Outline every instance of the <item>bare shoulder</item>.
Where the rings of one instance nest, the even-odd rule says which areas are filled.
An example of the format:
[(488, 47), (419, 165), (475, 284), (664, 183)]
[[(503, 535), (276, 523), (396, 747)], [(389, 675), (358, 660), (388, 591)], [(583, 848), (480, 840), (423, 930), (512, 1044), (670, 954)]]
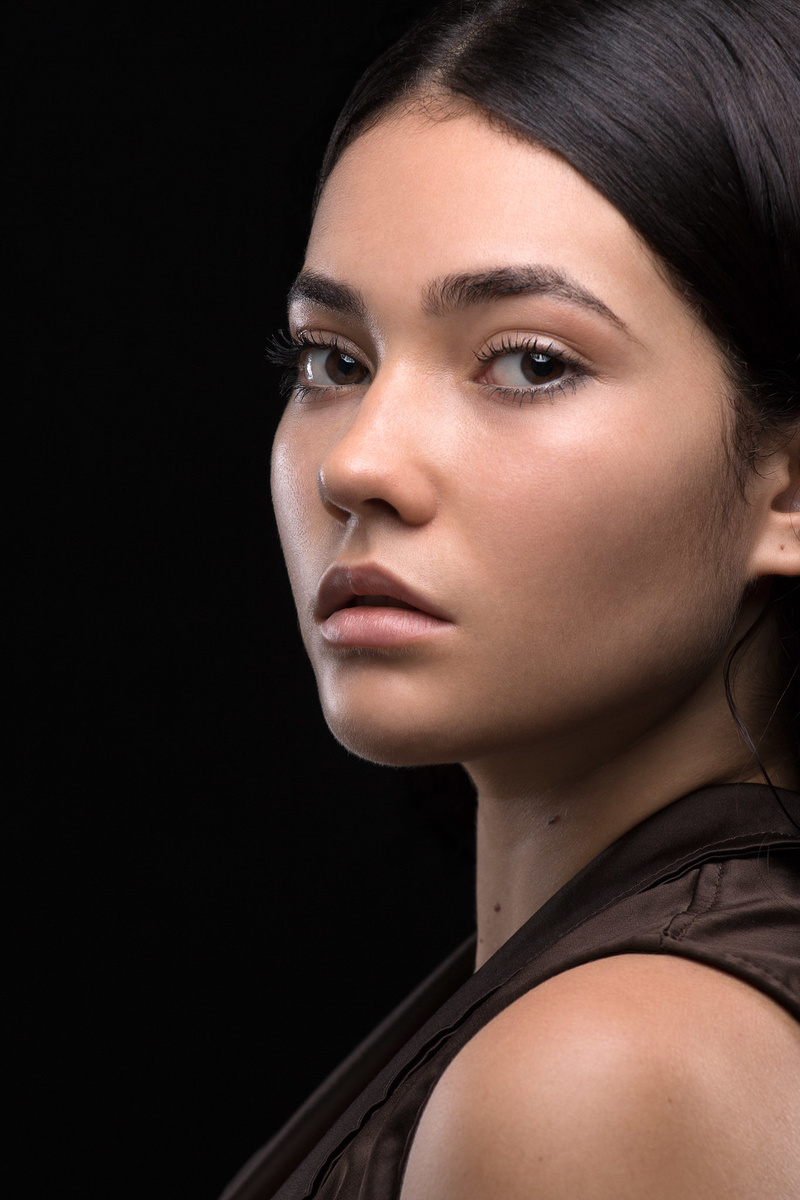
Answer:
[(481, 1030), (449, 1065), (427, 1103), (411, 1149), (400, 1200), (562, 1200), (566, 1196), (590, 1196), (594, 1200), (690, 1200), (724, 1195), (729, 1200), (796, 1200), (800, 1195), (800, 1024), (776, 1002), (744, 982), (717, 969), (676, 956), (627, 954), (594, 961), (560, 974), (518, 999)]

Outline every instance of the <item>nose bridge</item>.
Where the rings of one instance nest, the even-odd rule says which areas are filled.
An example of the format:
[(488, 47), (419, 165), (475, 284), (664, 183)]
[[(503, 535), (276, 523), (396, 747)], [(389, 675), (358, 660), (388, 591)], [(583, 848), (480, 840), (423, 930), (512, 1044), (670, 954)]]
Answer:
[(370, 384), (356, 408), (353, 417), (340, 442), (350, 441), (354, 446), (363, 445), (367, 450), (373, 442), (378, 445), (383, 441), (402, 436), (410, 414), (409, 397), (405, 396), (400, 371), (389, 374), (383, 372)]
[(425, 385), (417, 376), (411, 388), (403, 372), (383, 373), (370, 384), (341, 435), (328, 448), (319, 465), (318, 483), (322, 500), (350, 513), (357, 511), (370, 501), (384, 501), (406, 519), (417, 523), (435, 510), (435, 485), (430, 468), (431, 431), (424, 416), (433, 417)]

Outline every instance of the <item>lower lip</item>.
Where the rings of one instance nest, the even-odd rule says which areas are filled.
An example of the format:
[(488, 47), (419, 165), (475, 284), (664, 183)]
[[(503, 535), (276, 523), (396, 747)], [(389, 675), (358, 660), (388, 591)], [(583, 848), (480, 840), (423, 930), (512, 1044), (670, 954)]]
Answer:
[(453, 628), (452, 622), (437, 618), (425, 612), (387, 607), (356, 606), (336, 611), (320, 625), (320, 630), (326, 641), (335, 645), (373, 648), (403, 645)]

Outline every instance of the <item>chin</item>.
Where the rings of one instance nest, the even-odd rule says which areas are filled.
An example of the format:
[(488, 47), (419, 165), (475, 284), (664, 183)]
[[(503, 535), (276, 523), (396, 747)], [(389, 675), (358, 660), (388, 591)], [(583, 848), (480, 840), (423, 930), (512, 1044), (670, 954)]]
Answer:
[(325, 718), (332, 735), (346, 750), (365, 760), (378, 765), (397, 767), (425, 766), (451, 762), (462, 762), (466, 749), (462, 741), (437, 728), (430, 722), (392, 720), (390, 716), (381, 721), (381, 713), (373, 713), (370, 720), (356, 719), (349, 714), (324, 712)]

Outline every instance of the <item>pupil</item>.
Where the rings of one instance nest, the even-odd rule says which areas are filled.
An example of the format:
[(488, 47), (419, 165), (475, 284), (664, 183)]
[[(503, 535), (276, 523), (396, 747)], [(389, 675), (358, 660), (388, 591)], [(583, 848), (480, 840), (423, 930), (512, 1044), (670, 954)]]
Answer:
[(326, 371), (331, 379), (338, 383), (346, 383), (351, 381), (352, 376), (358, 372), (359, 364), (350, 356), (334, 350), (328, 357), (326, 365)]
[(557, 369), (554, 359), (550, 356), (545, 354), (531, 352), (528, 356), (530, 363), (530, 370), (537, 379), (542, 379), (554, 373)]

